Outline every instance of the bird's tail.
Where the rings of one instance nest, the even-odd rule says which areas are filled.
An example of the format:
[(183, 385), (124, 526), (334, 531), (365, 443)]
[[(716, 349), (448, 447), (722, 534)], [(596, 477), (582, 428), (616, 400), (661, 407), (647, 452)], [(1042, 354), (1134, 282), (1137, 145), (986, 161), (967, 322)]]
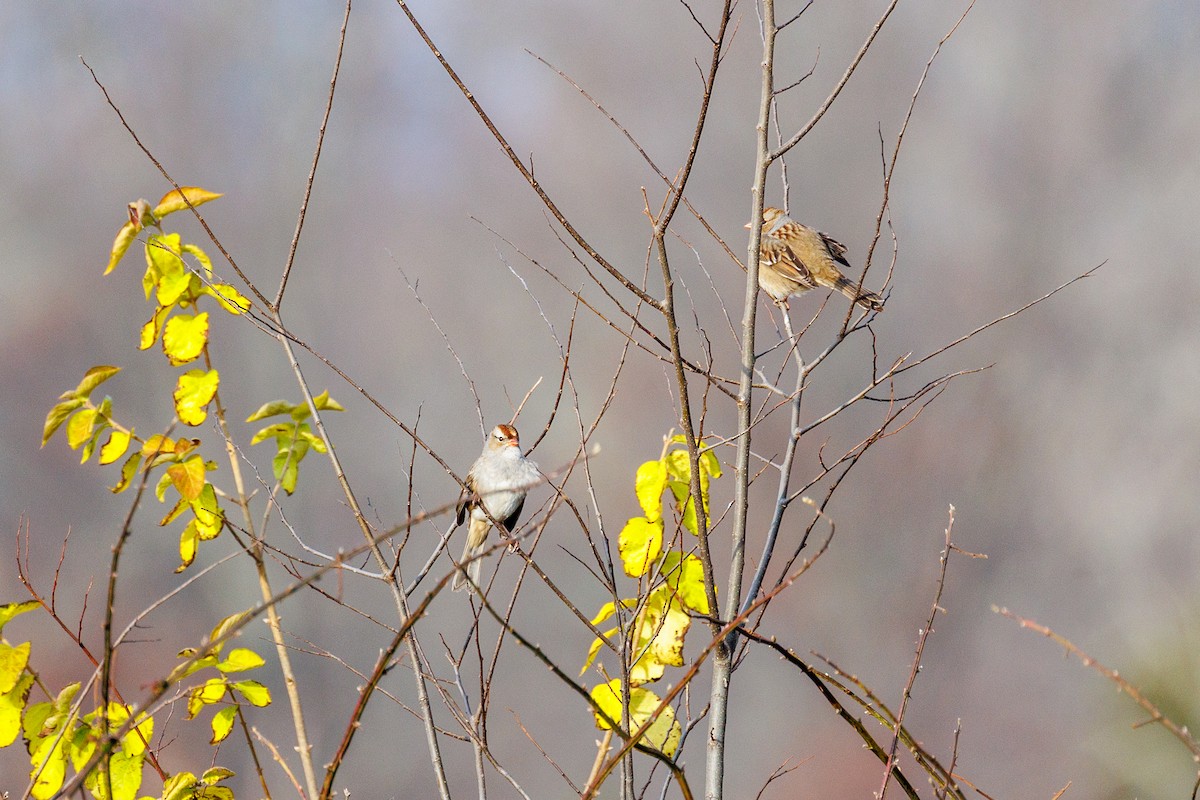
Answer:
[(879, 294), (864, 289), (860, 291), (856, 283), (839, 274), (836, 280), (836, 289), (854, 302), (870, 310), (879, 311), (883, 310), (883, 301)]
[(455, 576), (452, 588), (456, 591), (460, 591), (467, 587), (467, 576), (476, 585), (480, 585), (483, 560), (480, 556), (485, 550), (486, 535), (489, 525), (486, 521), (479, 521), (471, 518), (467, 538), (459, 564), (463, 565)]

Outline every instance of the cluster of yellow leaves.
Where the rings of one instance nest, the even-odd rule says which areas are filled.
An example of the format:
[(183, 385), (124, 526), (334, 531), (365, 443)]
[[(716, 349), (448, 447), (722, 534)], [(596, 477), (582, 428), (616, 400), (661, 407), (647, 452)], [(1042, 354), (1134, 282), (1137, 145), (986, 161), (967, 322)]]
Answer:
[[(693, 614), (710, 614), (701, 563), (697, 557), (681, 550), (664, 551), (663, 494), (670, 489), (677, 523), (694, 535), (698, 533), (697, 507), (691, 494), (691, 464), (687, 449), (677, 448), (664, 453), (659, 460), (644, 462), (636, 472), (635, 489), (644, 516), (631, 518), (619, 535), (618, 549), (626, 575), (639, 579), (639, 596), (620, 600), (620, 607), (633, 613), (629, 622), (603, 631), (605, 638), (624, 637), (631, 650), (629, 710), (632, 725), (636, 728), (653, 718), (645, 735), (652, 746), (672, 756), (680, 738), (680, 728), (669, 705), (654, 715), (662, 701), (643, 685), (661, 679), (667, 666), (683, 666), (683, 645)], [(622, 719), (621, 681), (617, 679), (596, 686), (591, 693), (595, 702), (613, 720)], [(699, 458), (702, 507), (707, 521), (709, 480), (722, 476), (719, 463), (712, 451), (704, 451)], [(607, 602), (592, 621), (597, 627), (618, 614), (618, 604)], [(581, 674), (593, 664), (604, 642), (599, 637), (592, 643)], [(669, 438), (668, 445), (682, 445), (682, 436)], [(610, 726), (597, 714), (597, 724), (602, 730)]]
[[(12, 744), (18, 733), (23, 733), (31, 763), (32, 797), (41, 800), (55, 796), (65, 782), (68, 762), (78, 771), (92, 758), (103, 729), (115, 730), (130, 721), (130, 708), (115, 701), (82, 717), (73, 708), (80, 684), (76, 682), (65, 687), (51, 700), (28, 704), (29, 694), (36, 677), (27, 667), (31, 643), (13, 646), (0, 637), (0, 748)], [(147, 746), (153, 735), (153, 718), (145, 714), (122, 737), (107, 761), (107, 780), (102, 780), (100, 771), (93, 771), (85, 780), (84, 786), (94, 797), (109, 800), (108, 787), (112, 789), (111, 800), (134, 800), (140, 787)], [(8, 621), (18, 615), (40, 607), (36, 601), (0, 605), (0, 633)]]
[[(265, 662), (256, 652), (246, 648), (233, 648), (222, 658), (225, 642), (219, 642), (198, 659), (199, 651), (191, 647), (180, 651), (178, 657), (192, 661), (188, 666), (177, 669), (171, 676), (172, 681), (181, 680), (203, 669), (215, 668), (220, 674), (189, 690), (187, 718), (192, 719), (206, 706), (224, 704), (215, 714), (211, 723), (213, 734), (210, 743), (215, 745), (224, 740), (231, 732), (240, 707), (239, 696), (253, 706), (262, 707), (270, 704), (271, 696), (268, 688), (256, 680), (230, 680), (227, 675), (261, 667)], [(209, 641), (218, 641), (231, 627), (244, 620), (244, 612), (224, 618), (210, 633)]]
[[(255, 422), (277, 416), (288, 416), (288, 420), (271, 424), (257, 431), (250, 442), (253, 446), (274, 437), (277, 450), (273, 463), (274, 477), (289, 495), (294, 492), (298, 478), (298, 465), (311, 449), (319, 453), (326, 453), (327, 449), (323, 440), (313, 433), (307, 419), (312, 415), (307, 403), (291, 404), (284, 401), (273, 401), (262, 406), (248, 418), (246, 422)], [(325, 391), (313, 398), (313, 405), (317, 410), (344, 411), (343, 407)]]
[[(151, 225), (160, 230), (145, 237), (146, 270), (141, 281), (147, 299), (154, 295), (156, 308), (150, 320), (142, 327), (139, 348), (145, 350), (160, 341), (165, 355), (173, 366), (182, 366), (198, 359), (204, 352), (209, 336), (209, 312), (192, 313), (201, 297), (207, 295), (215, 299), (220, 308), (231, 314), (241, 314), (250, 308), (250, 302), (232, 285), (214, 282), (211, 259), (198, 246), (182, 242), (179, 234), (161, 232), (161, 219), (168, 214), (213, 200), (222, 196), (196, 187), (186, 187), (168, 193), (153, 210), (144, 199), (130, 205), (130, 220), (123, 226), (115, 239), (106, 273), (111, 272), (140, 231)], [(182, 423), (195, 427), (203, 422), (220, 383), (217, 370), (192, 369), (180, 375), (174, 395), (176, 413)], [(185, 255), (194, 258), (199, 268), (190, 268), (184, 259)]]
[[(79, 682), (69, 684), (49, 701), (28, 703), (35, 676), (27, 667), (31, 644), (11, 645), (2, 636), (4, 625), (18, 615), (41, 607), (37, 601), (0, 605), (0, 748), (13, 744), (18, 734), (23, 734), (31, 761), (32, 797), (41, 800), (57, 796), (66, 779), (69, 766), (80, 771), (92, 758), (105, 730), (116, 731), (131, 722), (131, 708), (116, 701), (81, 716), (78, 709)], [(175, 683), (202, 669), (214, 667), (221, 675), (188, 691), (188, 718), (194, 717), (204, 706), (225, 703), (212, 720), (213, 745), (225, 739), (231, 731), (240, 703), (235, 694), (254, 706), (267, 706), (271, 701), (269, 689), (255, 680), (229, 680), (226, 675), (262, 666), (264, 660), (248, 648), (234, 648), (222, 656), (223, 641), (197, 659), (197, 650), (183, 650), (178, 656), (194, 661), (169, 677)], [(140, 715), (123, 735), (104, 762), (104, 772), (93, 770), (84, 779), (84, 788), (99, 800), (135, 800), (140, 789), (147, 750), (154, 734), (154, 719), (148, 715)], [(165, 780), (161, 800), (234, 800), (233, 791), (217, 784), (234, 775), (229, 769), (214, 766), (199, 777), (183, 771)], [(243, 612), (223, 619), (209, 635), (212, 642), (245, 618)]]

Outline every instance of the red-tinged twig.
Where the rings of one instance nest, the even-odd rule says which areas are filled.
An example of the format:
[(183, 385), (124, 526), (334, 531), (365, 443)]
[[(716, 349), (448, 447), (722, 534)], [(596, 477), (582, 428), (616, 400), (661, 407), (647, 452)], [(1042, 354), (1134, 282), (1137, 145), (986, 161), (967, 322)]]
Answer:
[(896, 766), (896, 757), (900, 739), (900, 733), (916, 679), (920, 671), (924, 650), (938, 613), (944, 611), (941, 605), (941, 599), (945, 586), (950, 554), (955, 549), (951, 540), (954, 521), (954, 505), (949, 508), (949, 519), (945, 532), (945, 546), (940, 557), (940, 571), (936, 584), (935, 594), (925, 626), (919, 630), (915, 653), (908, 678), (903, 688), (901, 701), (896, 718), (881, 786), (878, 796), (879, 800), (884, 800), (888, 786)]
[(298, 797), (304, 797), (304, 791), (297, 777), (292, 771), (274, 743), (259, 731), (256, 727), (252, 727), (251, 731), (255, 737), (259, 739), (268, 749), (271, 753), (273, 758), (280, 767), (291, 782)]
[(1022, 617), (1003, 607), (992, 606), (993, 612), (1017, 622), (1021, 628), (1029, 629), (1042, 635), (1061, 646), (1067, 653), (1079, 659), (1084, 666), (1094, 670), (1116, 685), (1120, 691), (1126, 694), (1150, 715), (1150, 720), (1139, 724), (1160, 724), (1189, 750), (1195, 759), (1200, 760), (1200, 744), (1194, 739), (1186, 728), (1175, 723), (1171, 720), (1135, 686), (1119, 674), (1118, 670), (1106, 667), (1068, 639), (1049, 628), (1030, 619)]

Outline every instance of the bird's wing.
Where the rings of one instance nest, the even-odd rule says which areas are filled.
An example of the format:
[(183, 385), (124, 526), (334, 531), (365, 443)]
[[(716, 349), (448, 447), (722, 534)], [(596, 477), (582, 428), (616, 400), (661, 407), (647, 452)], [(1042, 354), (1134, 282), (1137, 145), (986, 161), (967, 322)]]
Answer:
[(474, 473), (469, 471), (464, 481), (466, 487), (462, 492), (456, 506), (456, 525), (461, 525), (465, 520), (469, 512), (475, 504), (476, 496), (474, 485)]
[(813, 286), (813, 279), (807, 267), (797, 258), (795, 253), (784, 240), (771, 235), (763, 235), (762, 240), (760, 257), (763, 264), (772, 266), (782, 275), (804, 286)]
[(523, 496), (518, 502), (510, 515), (505, 519), (501, 521), (506, 532), (511, 533), (515, 528), (523, 508), (525, 500)]
[(844, 245), (823, 232), (817, 231), (818, 235), (828, 250), (834, 260), (846, 266), (851, 266), (845, 257), (847, 249)]

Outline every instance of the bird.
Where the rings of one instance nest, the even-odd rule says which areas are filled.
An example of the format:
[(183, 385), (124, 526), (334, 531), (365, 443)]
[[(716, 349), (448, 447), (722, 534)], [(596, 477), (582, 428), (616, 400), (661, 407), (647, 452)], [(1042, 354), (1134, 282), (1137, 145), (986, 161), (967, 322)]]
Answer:
[(760, 249), (759, 286), (780, 306), (787, 307), (788, 298), (820, 286), (837, 290), (856, 303), (872, 311), (883, 310), (883, 300), (878, 294), (858, 287), (856, 283), (845, 277), (837, 265), (851, 266), (845, 257), (846, 247), (826, 234), (794, 221), (781, 209), (766, 206), (763, 211), (763, 225)]
[(518, 431), (511, 424), (499, 424), (492, 430), (485, 441), (482, 453), (471, 466), (465, 480), (465, 487), (456, 506), (456, 528), (469, 519), (467, 538), (460, 563), (467, 572), (459, 571), (452, 586), (457, 592), (467, 586), (467, 575), (477, 586), (480, 581), (485, 540), (494, 520), (502, 529), (502, 534), (506, 536), (514, 530), (522, 511), (528, 489), (540, 481), (541, 475), (536, 463), (521, 454)]

